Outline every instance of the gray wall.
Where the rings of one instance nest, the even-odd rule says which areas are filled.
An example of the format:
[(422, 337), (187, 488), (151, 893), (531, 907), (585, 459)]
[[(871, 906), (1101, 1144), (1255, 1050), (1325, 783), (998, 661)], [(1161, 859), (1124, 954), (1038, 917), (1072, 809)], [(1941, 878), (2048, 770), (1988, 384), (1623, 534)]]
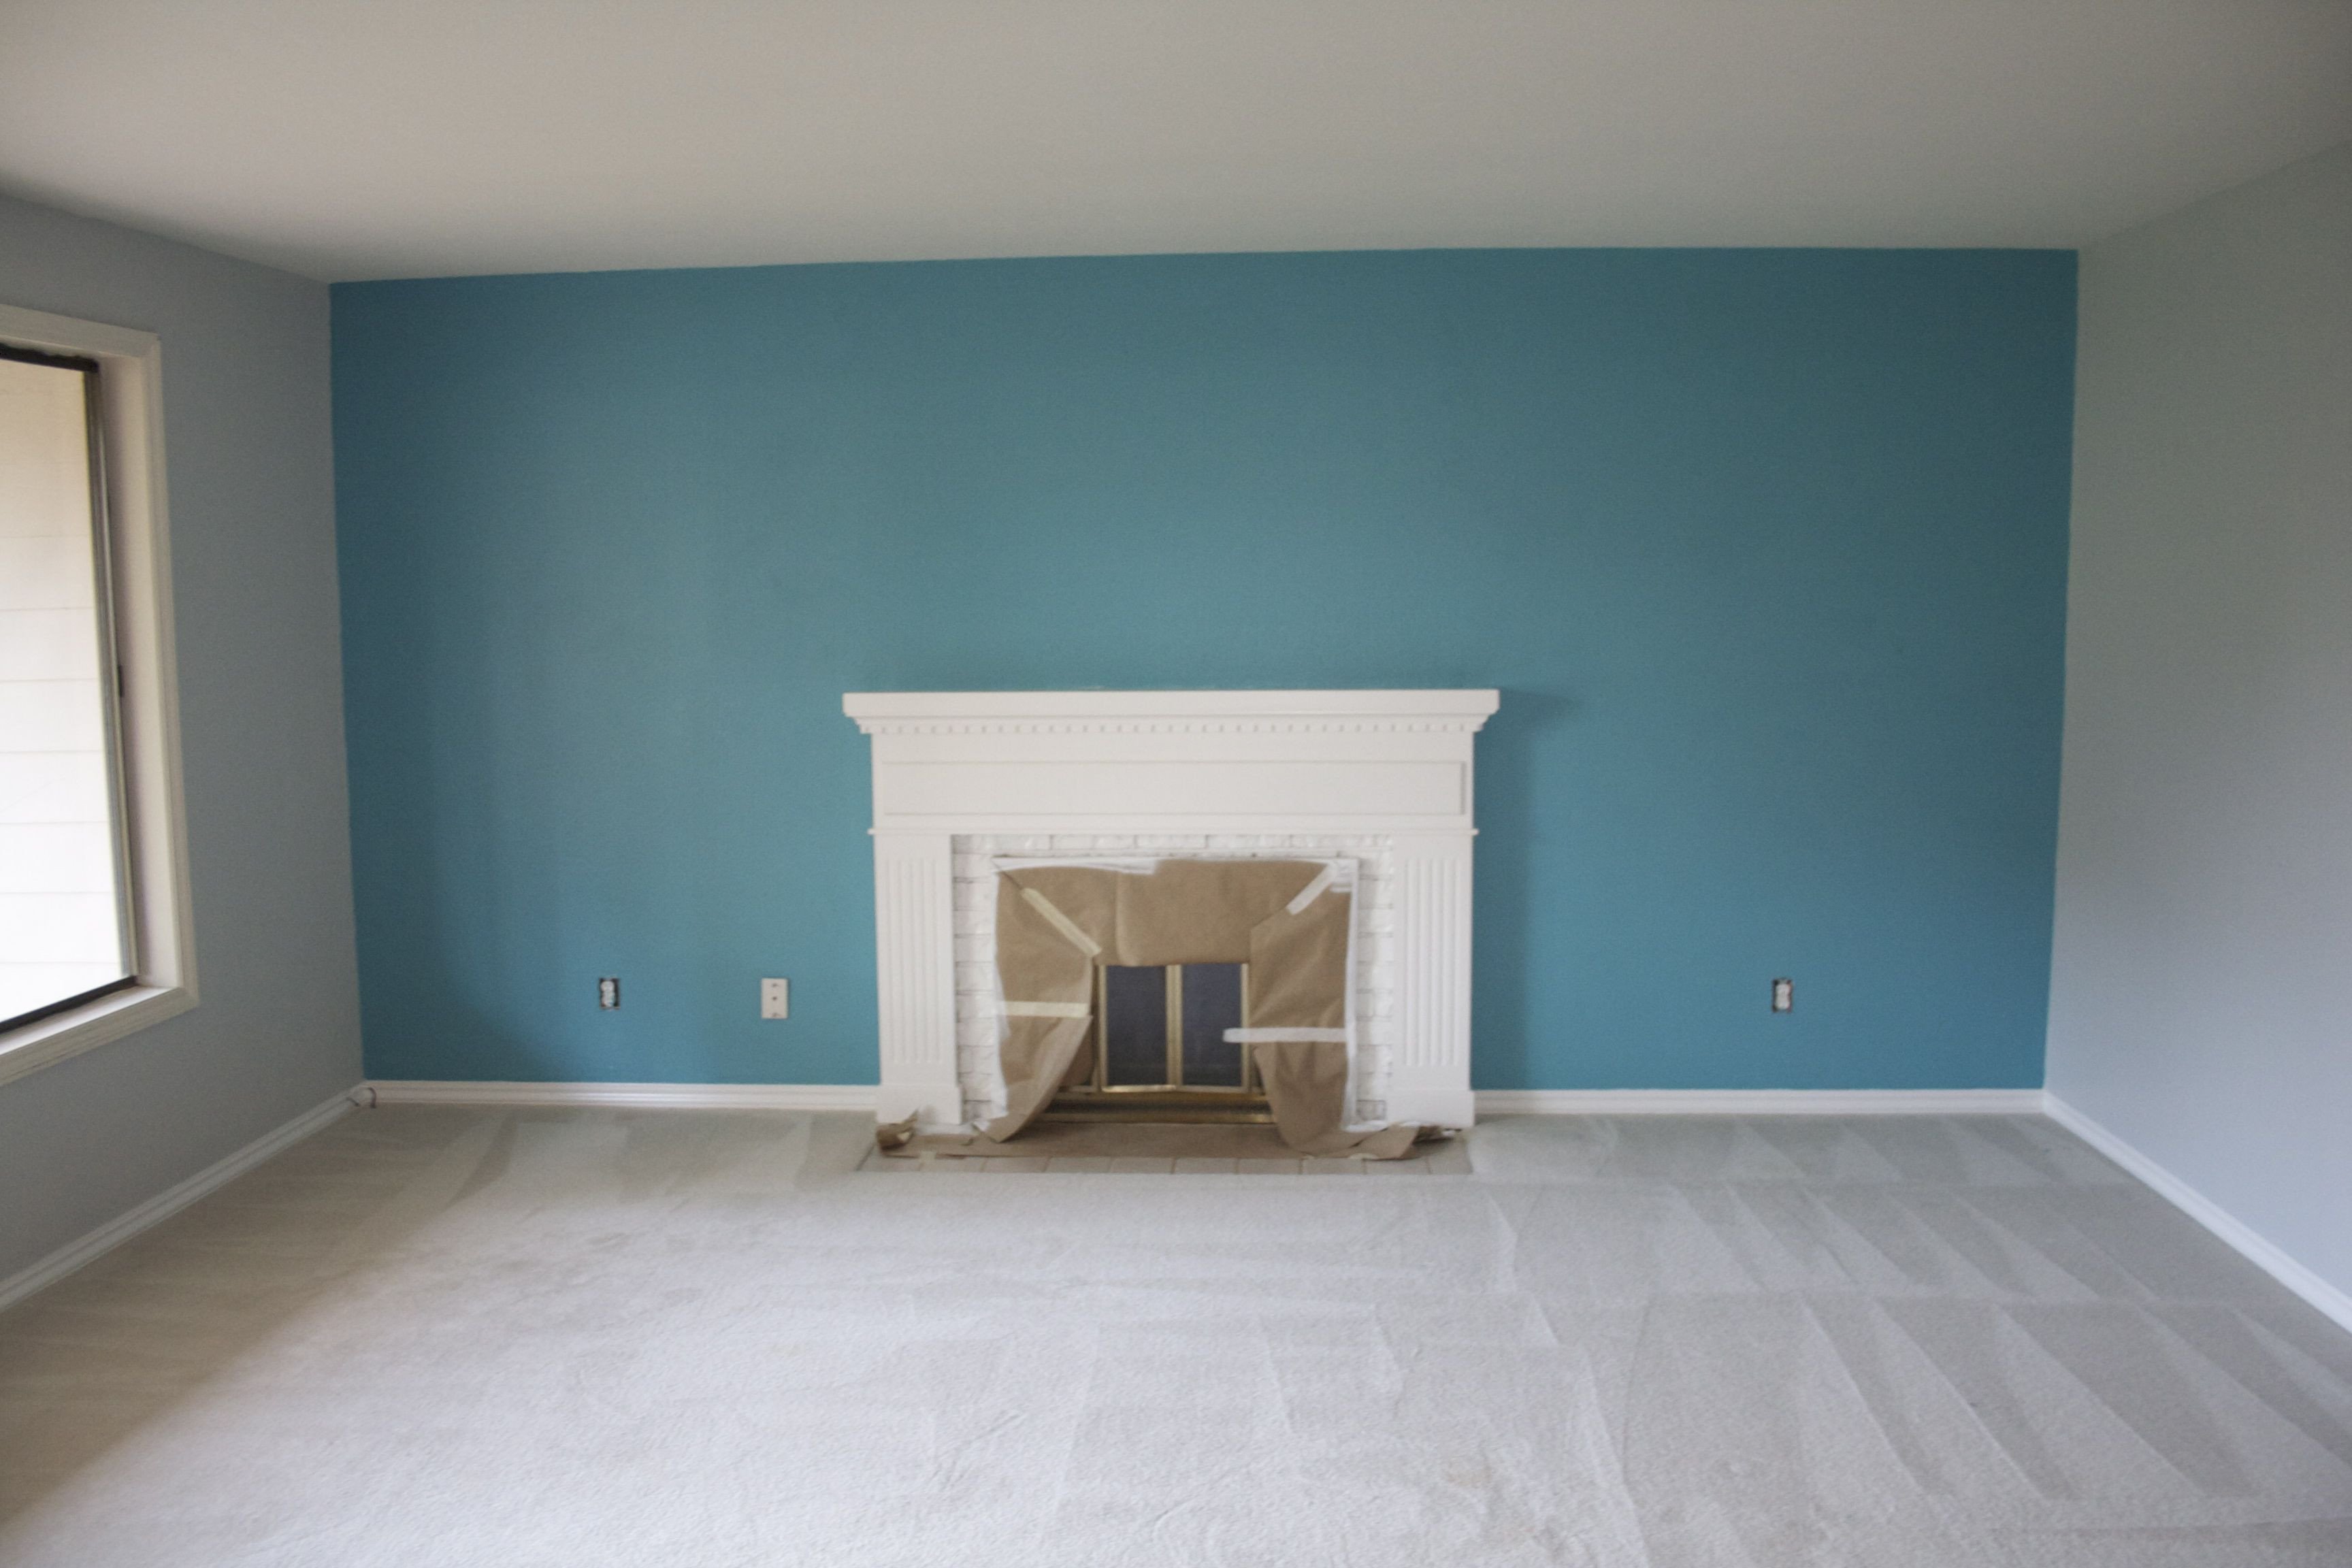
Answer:
[(2087, 249), (2084, 252), (2064, 745), (2049, 1072), (2051, 1089), (2342, 1289), (2352, 1285), (2352, 144)]
[(0, 198), (0, 302), (152, 331), (162, 338), (185, 785), (201, 1004), (195, 1010), (0, 1087), (0, 1278), (27, 1265), (359, 1080), (360, 1068), (342, 736), (330, 418), (328, 293), (324, 285), (113, 226)]

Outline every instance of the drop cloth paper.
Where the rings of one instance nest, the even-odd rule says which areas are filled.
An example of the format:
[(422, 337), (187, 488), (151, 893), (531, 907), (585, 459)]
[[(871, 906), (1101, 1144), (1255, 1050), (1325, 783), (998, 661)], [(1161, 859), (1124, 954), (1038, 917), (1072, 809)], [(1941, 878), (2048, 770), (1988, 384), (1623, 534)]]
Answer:
[(1019, 1133), (1061, 1089), (1091, 1078), (1094, 967), (1248, 963), (1252, 986), (1248, 1036), (1293, 1031), (1328, 1038), (1249, 1039), (1277, 1127), (1289, 1146), (1316, 1156), (1402, 1157), (1419, 1131), (1407, 1125), (1362, 1135), (1347, 1131), (1348, 1056), (1345, 1037), (1350, 894), (1332, 885), (1321, 862), (1171, 858), (1132, 870), (1096, 866), (1035, 866), (1003, 870), (998, 879), (997, 960), (1008, 1012), (1001, 1055), (1009, 1110), (981, 1131), (1000, 1142)]

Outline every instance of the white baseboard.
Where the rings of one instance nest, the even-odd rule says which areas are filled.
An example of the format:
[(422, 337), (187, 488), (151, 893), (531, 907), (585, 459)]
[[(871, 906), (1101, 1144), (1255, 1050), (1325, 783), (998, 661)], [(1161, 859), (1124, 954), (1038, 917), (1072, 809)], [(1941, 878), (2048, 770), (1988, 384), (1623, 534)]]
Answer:
[(1480, 1115), (2041, 1114), (2048, 1116), (2114, 1162), (2339, 1325), (2352, 1331), (2352, 1296), (2334, 1286), (2130, 1144), (2053, 1094), (2040, 1089), (1906, 1090), (1480, 1090), (1475, 1097)]
[(2044, 1096), (2046, 1114), (2126, 1171), (2342, 1327), (2352, 1331), (2352, 1296), (2332, 1285), (2207, 1197), (2102, 1125), (2053, 1094)]
[(1675, 1089), (1477, 1090), (1475, 1105), (1480, 1115), (1731, 1115), (2041, 1114), (2044, 1095), (2039, 1089)]
[(198, 1173), (0, 1281), (0, 1310), (60, 1279), (356, 1109), (355, 1091), (346, 1091), (296, 1117)]
[(373, 1093), (373, 1103), (502, 1106), (801, 1110), (874, 1111), (878, 1089), (872, 1085), (730, 1084), (473, 1081), (469, 1080), (367, 1080), (360, 1089)]

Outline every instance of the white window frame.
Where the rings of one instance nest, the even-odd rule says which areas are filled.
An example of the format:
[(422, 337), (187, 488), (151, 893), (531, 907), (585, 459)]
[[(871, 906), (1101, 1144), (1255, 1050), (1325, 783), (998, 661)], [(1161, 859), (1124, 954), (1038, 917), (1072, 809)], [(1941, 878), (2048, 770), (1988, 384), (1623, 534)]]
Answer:
[(124, 877), (137, 967), (132, 985), (0, 1033), (0, 1084), (194, 1008), (198, 1000), (181, 766), (163, 446), (160, 339), (149, 332), (0, 304), (0, 342), (98, 362), (112, 582), (113, 632), (120, 671), (119, 736), (127, 861)]

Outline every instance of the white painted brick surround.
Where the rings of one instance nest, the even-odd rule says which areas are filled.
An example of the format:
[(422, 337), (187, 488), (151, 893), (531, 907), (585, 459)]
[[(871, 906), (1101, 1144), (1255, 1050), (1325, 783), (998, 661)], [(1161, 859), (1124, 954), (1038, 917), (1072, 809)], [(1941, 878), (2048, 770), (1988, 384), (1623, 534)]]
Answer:
[(1242, 858), (1346, 858), (1355, 863), (1353, 956), (1356, 1111), (1360, 1121), (1383, 1121), (1390, 1059), (1397, 1040), (1394, 870), (1391, 841), (1386, 836), (1264, 835), (960, 835), (953, 837), (955, 1001), (958, 1070), (967, 1121), (1003, 1114), (1007, 1096), (999, 1063), (1002, 994), (995, 961), (996, 858), (1129, 857)]

